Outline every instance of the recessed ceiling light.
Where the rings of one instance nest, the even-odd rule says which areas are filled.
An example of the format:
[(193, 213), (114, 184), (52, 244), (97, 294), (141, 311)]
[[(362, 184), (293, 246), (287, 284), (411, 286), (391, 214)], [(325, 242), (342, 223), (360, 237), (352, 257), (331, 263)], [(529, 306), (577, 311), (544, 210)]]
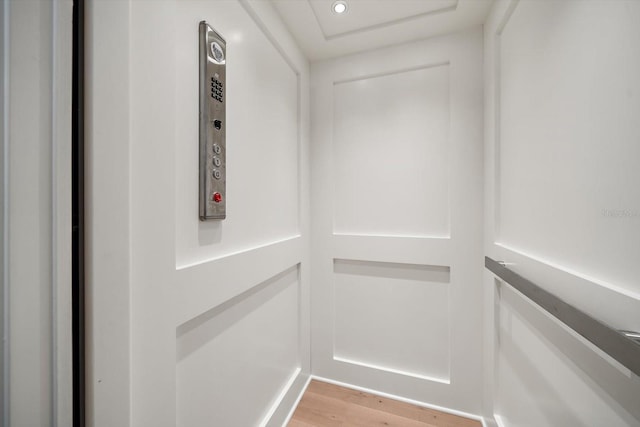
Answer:
[(341, 14), (347, 11), (347, 3), (344, 1), (339, 0), (333, 3), (332, 8), (333, 11), (338, 14)]

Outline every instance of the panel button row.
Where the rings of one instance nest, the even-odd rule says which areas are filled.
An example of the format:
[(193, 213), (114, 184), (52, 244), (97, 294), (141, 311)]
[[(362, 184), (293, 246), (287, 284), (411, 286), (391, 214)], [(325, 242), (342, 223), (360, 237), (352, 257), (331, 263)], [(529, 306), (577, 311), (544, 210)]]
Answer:
[(213, 77), (211, 79), (212, 85), (214, 84), (219, 87), (222, 88), (222, 82)]
[[(222, 163), (222, 161), (220, 157), (216, 156), (216, 155), (221, 153), (222, 150), (220, 145), (214, 143), (212, 147), (212, 150), (214, 154), (213, 159), (213, 163), (214, 167), (220, 167)], [(221, 173), (218, 169), (213, 169), (212, 174), (215, 179), (220, 179), (221, 177)]]
[(215, 99), (219, 102), (223, 102), (223, 86), (222, 82), (213, 77), (211, 79), (211, 97)]
[(222, 82), (221, 82), (217, 80), (211, 79), (211, 90), (221, 91), (219, 92), (222, 93)]

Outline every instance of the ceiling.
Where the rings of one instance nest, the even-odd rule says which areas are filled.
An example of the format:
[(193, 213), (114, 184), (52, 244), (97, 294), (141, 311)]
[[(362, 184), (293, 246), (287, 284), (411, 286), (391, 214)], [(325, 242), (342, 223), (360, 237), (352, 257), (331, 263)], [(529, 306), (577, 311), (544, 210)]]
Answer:
[(314, 61), (444, 34), (483, 24), (494, 0), (346, 0), (348, 8), (344, 14), (337, 14), (332, 11), (332, 6), (335, 0), (271, 0), (277, 11), (309, 60)]

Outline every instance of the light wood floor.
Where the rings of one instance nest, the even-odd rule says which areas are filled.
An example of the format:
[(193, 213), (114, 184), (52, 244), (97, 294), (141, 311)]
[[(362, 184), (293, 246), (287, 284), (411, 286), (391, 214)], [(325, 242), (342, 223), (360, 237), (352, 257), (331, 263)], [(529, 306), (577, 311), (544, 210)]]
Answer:
[(481, 427), (481, 422), (425, 408), (359, 391), (313, 380), (304, 394), (288, 426), (290, 427), (329, 426), (341, 426), (368, 427), (379, 426), (402, 427)]

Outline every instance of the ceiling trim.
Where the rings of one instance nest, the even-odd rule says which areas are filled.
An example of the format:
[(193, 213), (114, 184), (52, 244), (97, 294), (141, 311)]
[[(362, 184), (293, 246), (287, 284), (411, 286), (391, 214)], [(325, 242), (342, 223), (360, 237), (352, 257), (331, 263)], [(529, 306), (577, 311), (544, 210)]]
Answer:
[(446, 60), (448, 61), (444, 61), (426, 64), (405, 68), (397, 70), (393, 70), (370, 74), (364, 75), (359, 75), (336, 80), (333, 81), (333, 85), (335, 86), (346, 83), (350, 83), (358, 81), (383, 77), (409, 72), (418, 71), (450, 65), (452, 61)]
[(389, 27), (412, 21), (421, 19), (425, 17), (444, 13), (455, 12), (458, 7), (459, 0), (455, 0), (453, 5), (444, 7), (419, 14), (392, 20), (343, 32), (330, 35), (327, 35), (313, 6), (310, 0), (307, 1), (324, 39), (326, 41), (334, 40), (340, 38), (383, 28)]

